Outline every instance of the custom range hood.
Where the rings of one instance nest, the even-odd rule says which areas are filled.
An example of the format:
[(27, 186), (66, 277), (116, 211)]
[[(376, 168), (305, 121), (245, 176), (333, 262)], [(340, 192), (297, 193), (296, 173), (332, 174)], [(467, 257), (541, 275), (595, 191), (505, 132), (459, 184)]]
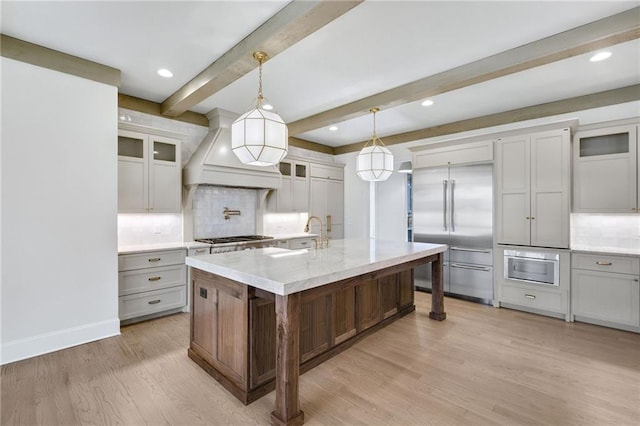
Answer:
[(283, 177), (276, 166), (252, 166), (241, 163), (231, 149), (231, 125), (238, 115), (222, 109), (215, 109), (207, 114), (209, 121), (209, 132), (200, 144), (191, 158), (183, 169), (183, 185), (192, 190), (201, 184), (260, 189), (277, 189), (281, 187)]

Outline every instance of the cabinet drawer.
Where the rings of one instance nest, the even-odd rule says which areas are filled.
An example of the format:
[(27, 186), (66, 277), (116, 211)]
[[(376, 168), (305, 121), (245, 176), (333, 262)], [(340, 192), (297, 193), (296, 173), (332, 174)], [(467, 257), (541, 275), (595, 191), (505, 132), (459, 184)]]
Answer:
[(183, 307), (186, 303), (186, 284), (182, 286), (119, 297), (119, 312), (120, 320), (124, 320), (155, 313), (171, 309)]
[(160, 251), (125, 255), (121, 255), (118, 257), (119, 267), (119, 271), (123, 271), (170, 265), (185, 264), (185, 249), (178, 249), (180, 250)]
[(344, 171), (342, 167), (334, 167), (311, 163), (310, 168), (310, 173), (311, 177), (315, 177), (327, 179), (344, 180)]
[(577, 269), (611, 272), (636, 275), (640, 274), (640, 258), (622, 256), (573, 253), (572, 258), (572, 268)]
[(294, 239), (289, 241), (288, 248), (291, 249), (299, 249), (310, 248), (313, 244), (313, 239), (309, 238), (303, 238), (299, 239)]
[(565, 313), (562, 294), (557, 292), (552, 292), (535, 289), (535, 290), (503, 284), (502, 289), (502, 297), (501, 302), (513, 304), (532, 308), (562, 313)]
[(122, 272), (119, 273), (119, 296), (148, 291), (181, 285), (186, 283), (186, 268), (183, 264), (163, 267), (141, 269)]

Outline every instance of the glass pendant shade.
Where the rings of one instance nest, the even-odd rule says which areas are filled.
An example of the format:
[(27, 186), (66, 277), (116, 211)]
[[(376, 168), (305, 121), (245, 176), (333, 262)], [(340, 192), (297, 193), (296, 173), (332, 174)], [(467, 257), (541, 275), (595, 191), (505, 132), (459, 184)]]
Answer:
[(260, 106), (240, 116), (231, 126), (232, 142), (232, 150), (242, 163), (251, 165), (264, 166), (274, 165), (280, 162), (287, 154), (288, 129), (281, 117), (276, 113), (264, 110)]
[(259, 63), (259, 89), (255, 107), (234, 121), (231, 127), (231, 139), (232, 150), (239, 160), (245, 164), (259, 166), (269, 166), (277, 164), (287, 155), (288, 139), (288, 129), (282, 118), (278, 114), (263, 107), (264, 99), (262, 91), (262, 64), (268, 56), (263, 52), (254, 52), (253, 56)]
[(383, 181), (388, 179), (393, 172), (394, 164), (394, 158), (389, 149), (385, 147), (381, 140), (377, 136), (375, 130), (375, 114), (379, 110), (376, 108), (372, 108), (371, 111), (373, 113), (374, 129), (372, 138), (359, 153), (357, 157), (356, 168), (357, 175), (362, 179), (366, 181)]
[(383, 181), (389, 178), (393, 170), (393, 154), (384, 146), (375, 145), (363, 148), (357, 156), (357, 173), (360, 178), (366, 181)]

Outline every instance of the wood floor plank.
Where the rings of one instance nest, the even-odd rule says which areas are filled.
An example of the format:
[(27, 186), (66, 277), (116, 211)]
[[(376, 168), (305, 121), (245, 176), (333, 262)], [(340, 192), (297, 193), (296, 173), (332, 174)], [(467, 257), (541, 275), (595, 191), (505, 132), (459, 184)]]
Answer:
[[(429, 320), (430, 294), (416, 293), (416, 311), (363, 340), (300, 377), (301, 404), (308, 425), (567, 425), (640, 424), (640, 334), (555, 319), (446, 298), (447, 320), (442, 322)], [(189, 339), (189, 315), (178, 314), (124, 327), (118, 336), (3, 366), (0, 375), (0, 425), (57, 426), (121, 424), (126, 425), (238, 425), (269, 424), (269, 414), (274, 404), (274, 392), (245, 407), (186, 356)]]

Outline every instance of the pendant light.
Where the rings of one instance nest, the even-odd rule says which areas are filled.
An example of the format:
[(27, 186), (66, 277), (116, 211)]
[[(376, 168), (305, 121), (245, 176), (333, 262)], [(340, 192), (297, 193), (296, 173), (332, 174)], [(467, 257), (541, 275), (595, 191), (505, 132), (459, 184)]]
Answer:
[(393, 154), (384, 145), (378, 137), (376, 133), (376, 127), (375, 114), (380, 110), (377, 108), (373, 108), (369, 110), (373, 115), (373, 133), (372, 138), (363, 148), (357, 156), (357, 173), (360, 178), (366, 181), (383, 181), (389, 178), (393, 170)]
[(255, 107), (235, 120), (231, 127), (232, 150), (241, 162), (245, 164), (260, 166), (268, 166), (277, 164), (286, 156), (288, 143), (288, 129), (281, 117), (273, 111), (267, 110), (263, 107), (264, 97), (262, 91), (262, 65), (267, 57), (266, 53), (257, 51), (252, 55), (259, 62), (259, 88)]

